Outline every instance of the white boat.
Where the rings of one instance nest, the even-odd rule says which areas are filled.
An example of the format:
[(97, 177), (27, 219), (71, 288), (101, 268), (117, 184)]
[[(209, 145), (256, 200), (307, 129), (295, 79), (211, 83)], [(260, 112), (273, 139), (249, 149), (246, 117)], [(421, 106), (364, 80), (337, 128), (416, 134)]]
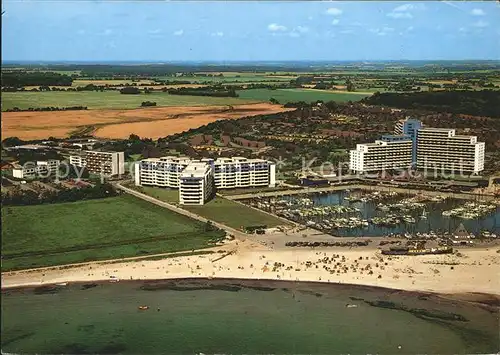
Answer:
[(61, 283), (57, 283), (56, 286), (67, 286), (68, 284), (68, 282), (65, 282)]

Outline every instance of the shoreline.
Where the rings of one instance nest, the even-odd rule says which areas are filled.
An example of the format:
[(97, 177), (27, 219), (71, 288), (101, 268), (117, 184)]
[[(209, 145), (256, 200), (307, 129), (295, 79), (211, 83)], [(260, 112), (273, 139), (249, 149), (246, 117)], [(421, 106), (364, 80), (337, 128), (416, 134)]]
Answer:
[[(2, 290), (53, 285), (61, 283), (109, 283), (112, 277), (125, 281), (153, 282), (154, 280), (167, 281), (184, 279), (233, 280), (312, 282), (327, 284), (374, 287), (417, 292), (428, 292), (444, 294), (475, 293), (491, 295), (500, 295), (500, 282), (498, 275), (500, 268), (500, 253), (498, 247), (479, 249), (460, 249), (454, 254), (414, 256), (389, 256), (381, 255), (378, 249), (354, 249), (344, 250), (338, 249), (272, 250), (247, 242), (240, 242), (234, 251), (220, 259), (221, 253), (202, 255), (174, 257), (156, 260), (144, 260), (109, 263), (90, 263), (86, 265), (66, 268), (62, 266), (39, 269), (22, 270), (2, 273)], [(236, 246), (232, 243), (225, 247)], [(220, 248), (227, 251), (231, 248)]]

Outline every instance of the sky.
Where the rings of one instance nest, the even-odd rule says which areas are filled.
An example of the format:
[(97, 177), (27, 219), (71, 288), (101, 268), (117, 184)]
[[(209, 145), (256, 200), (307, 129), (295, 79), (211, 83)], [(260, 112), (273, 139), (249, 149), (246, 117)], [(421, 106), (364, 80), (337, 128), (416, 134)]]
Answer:
[(94, 1), (2, 0), (2, 61), (146, 61), (157, 62), (180, 61), (256, 61), (317, 60), (331, 61), (350, 60), (425, 60), (500, 59), (500, 2), (431, 1), (413, 2), (379, 1), (298, 1), (294, 2), (234, 1)]

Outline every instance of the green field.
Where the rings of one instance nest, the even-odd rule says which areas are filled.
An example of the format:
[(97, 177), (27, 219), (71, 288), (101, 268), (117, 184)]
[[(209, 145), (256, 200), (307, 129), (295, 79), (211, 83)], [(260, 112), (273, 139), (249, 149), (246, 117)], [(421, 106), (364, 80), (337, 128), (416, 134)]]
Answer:
[[(184, 209), (197, 214), (207, 219), (224, 224), (235, 229), (241, 229), (242, 226), (265, 225), (272, 227), (287, 224), (283, 220), (233, 201), (218, 196), (202, 206), (188, 206), (178, 205)], [(178, 204), (179, 200), (178, 190), (174, 189), (166, 189), (154, 187), (148, 187), (144, 186), (138, 187), (129, 184), (125, 186), (133, 189), (165, 202), (174, 204)]]
[(156, 102), (158, 106), (194, 106), (217, 105), (235, 105), (261, 101), (256, 99), (245, 99), (225, 97), (192, 96), (176, 95), (170, 95), (167, 93), (158, 93), (131, 95), (121, 94), (117, 91), (92, 92), (88, 92), (3, 92), (1, 96), (2, 106), (2, 110), (11, 109), (15, 107), (22, 109), (42, 107), (55, 107), (86, 106), (90, 109), (124, 109), (139, 108), (143, 101), (152, 101)]
[(241, 99), (245, 99), (263, 101), (269, 101), (270, 98), (274, 98), (282, 104), (289, 102), (296, 102), (300, 101), (311, 102), (319, 100), (325, 101), (334, 101), (343, 102), (351, 100), (352, 101), (358, 101), (369, 95), (363, 93), (333, 92), (305, 89), (279, 89), (275, 90), (265, 89), (250, 89), (248, 90), (244, 90), (238, 91), (239, 96)]
[[(235, 83), (257, 83), (273, 81), (288, 82), (293, 79), (293, 77), (287, 78), (265, 75), (267, 74), (240, 73), (232, 72), (225, 72), (223, 77), (210, 77), (192, 76), (170, 77), (162, 77), (158, 79), (169, 81), (188, 81), (194, 84), (207, 82), (214, 83), (224, 83), (228, 82)], [(298, 78), (298, 75), (294, 76)]]
[(89, 261), (119, 258), (197, 249), (212, 246), (214, 241), (218, 240), (223, 236), (223, 232), (205, 232), (205, 224), (131, 196), (121, 196), (104, 199), (47, 205), (2, 207), (2, 271)]
[(278, 218), (230, 200), (219, 197), (215, 197), (214, 199), (202, 206), (180, 206), (187, 210), (210, 220), (221, 223), (236, 229), (241, 229), (246, 226), (266, 225), (268, 227), (274, 227), (280, 225), (287, 225), (287, 223)]

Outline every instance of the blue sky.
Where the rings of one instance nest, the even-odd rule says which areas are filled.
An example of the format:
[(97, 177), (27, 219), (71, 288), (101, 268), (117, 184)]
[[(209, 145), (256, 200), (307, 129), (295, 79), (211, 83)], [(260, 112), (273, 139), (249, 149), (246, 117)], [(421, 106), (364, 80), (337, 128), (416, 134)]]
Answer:
[(124, 1), (91, 1), (3, 0), (2, 37), (2, 60), (77, 61), (128, 61), (137, 60), (152, 61), (211, 60), (233, 61), (242, 60), (393, 60), (500, 59), (500, 3), (491, 1), (485, 2), (442, 1), (438, 2), (352, 1), (242, 2)]

